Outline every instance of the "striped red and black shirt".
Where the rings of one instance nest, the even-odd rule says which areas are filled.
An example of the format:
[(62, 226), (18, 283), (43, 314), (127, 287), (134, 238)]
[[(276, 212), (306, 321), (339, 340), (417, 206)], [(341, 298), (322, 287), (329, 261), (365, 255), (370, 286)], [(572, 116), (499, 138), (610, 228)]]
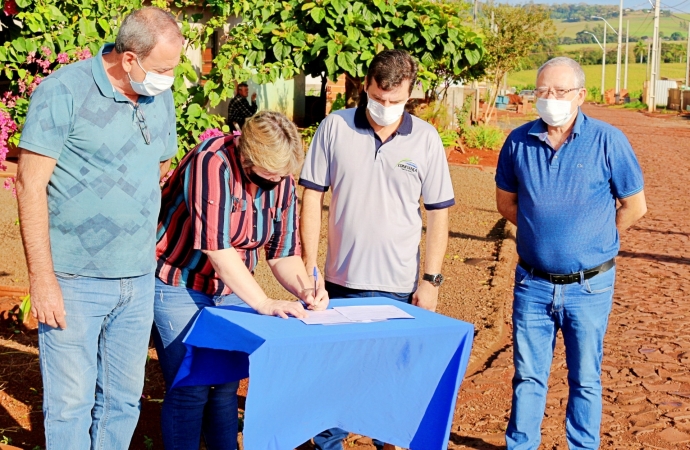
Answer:
[(166, 284), (194, 289), (212, 295), (226, 295), (232, 292), (217, 275), (208, 258), (202, 251), (235, 248), (252, 274), (258, 262), (258, 250), (263, 246), (267, 260), (302, 254), (298, 230), (297, 198), (294, 179), (290, 174), (272, 191), (265, 191), (251, 183), (242, 168), (238, 152), (231, 136), (207, 139), (186, 155), (163, 188), (161, 210), (158, 221), (156, 253), (157, 261), (156, 276)]

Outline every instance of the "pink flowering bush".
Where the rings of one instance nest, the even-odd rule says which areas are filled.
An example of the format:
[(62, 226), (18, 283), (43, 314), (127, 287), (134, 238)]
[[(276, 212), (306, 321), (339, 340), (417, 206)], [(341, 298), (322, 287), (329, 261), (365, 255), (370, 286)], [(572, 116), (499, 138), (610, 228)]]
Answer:
[(222, 136), (225, 134), (220, 130), (216, 128), (210, 128), (205, 131), (199, 135), (199, 142), (203, 142), (205, 140), (213, 137)]
[(86, 48), (78, 52), (77, 53), (77, 57), (79, 60), (83, 60), (93, 57), (89, 48)]
[[(11, 80), (10, 89), (0, 95), (0, 171), (7, 171), (5, 163), (10, 147), (18, 145), (20, 132), (28, 109), (29, 98), (38, 85), (42, 82), (44, 78), (65, 64), (93, 57), (89, 48), (76, 48), (67, 52), (57, 53), (44, 45), (37, 50), (27, 51), (23, 63), (5, 66), (5, 73)], [(5, 14), (17, 14), (17, 5), (12, 2), (5, 1), (3, 10)], [(16, 180), (12, 177), (4, 179), (3, 187), (16, 193), (14, 185)]]
[[(17, 126), (15, 122), (11, 117), (9, 113), (2, 109), (0, 109), (0, 171), (6, 171), (7, 167), (4, 163), (6, 160), (9, 149), (8, 143), (10, 138), (17, 130)], [(15, 178), (6, 178), (4, 182), (4, 188), (11, 190), (16, 198), (16, 191), (14, 187)]]
[(17, 125), (8, 113), (0, 108), (0, 170), (4, 171), (8, 170), (4, 162), (5, 161), (9, 150), (8, 143), (10, 137), (17, 129)]
[[(0, 42), (0, 71), (9, 84), (3, 84), (0, 91), (0, 110), (5, 111), (14, 124), (0, 139), (0, 148), (14, 148), (18, 143), (27, 112), (31, 94), (43, 80), (63, 65), (91, 58), (105, 42), (113, 42), (124, 17), (145, 3), (164, 8), (193, 6), (202, 8), (212, 14), (202, 30), (190, 24), (197, 21), (194, 15), (183, 14), (180, 18), (182, 32), (189, 47), (204, 49), (212, 32), (227, 21), (231, 12), (229, 7), (220, 8), (208, 6), (215, 2), (196, 0), (154, 0), (150, 3), (139, 0), (0, 0), (0, 16), (9, 19), (2, 22), (2, 34), (9, 42)], [(221, 131), (230, 132), (223, 117), (210, 111), (234, 93), (234, 81), (250, 75), (251, 71), (243, 67), (238, 78), (237, 68), (231, 69), (227, 60), (217, 62), (217, 68), (223, 68), (220, 72), (200, 77), (189, 59), (184, 56), (175, 71), (175, 82), (172, 90), (176, 109), (178, 145), (182, 150), (173, 160), (173, 165), (201, 139), (219, 135)], [(10, 178), (5, 185), (11, 189), (13, 184)], [(219, 2), (228, 5), (232, 2)]]

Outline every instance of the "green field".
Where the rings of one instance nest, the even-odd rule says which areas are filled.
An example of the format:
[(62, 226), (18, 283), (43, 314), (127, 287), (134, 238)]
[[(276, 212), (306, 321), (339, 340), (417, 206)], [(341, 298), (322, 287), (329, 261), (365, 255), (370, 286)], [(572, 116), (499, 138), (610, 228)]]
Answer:
[[(595, 43), (590, 43), (588, 44), (579, 44), (559, 45), (559, 48), (564, 51), (572, 51), (588, 49), (596, 49), (600, 50), (600, 47)], [(609, 43), (608, 44), (609, 49), (613, 47), (614, 49), (617, 44)], [(628, 44), (632, 46), (633, 44)]]
[[(629, 64), (628, 75), (628, 92), (641, 91), (646, 77), (646, 64)], [(524, 86), (534, 84), (536, 80), (536, 70), (527, 70), (518, 72), (510, 73), (508, 77), (508, 82), (510, 86)], [(661, 65), (660, 75), (664, 77), (680, 79), (684, 79), (686, 64), (670, 63)], [(594, 86), (600, 89), (601, 83), (601, 65), (587, 65), (582, 67), (585, 72), (586, 82), (586, 86), (590, 87)], [(616, 69), (615, 64), (606, 64), (606, 89), (611, 89), (615, 87)], [(623, 85), (623, 70), (622, 68), (621, 79), (621, 88)]]
[[(630, 22), (630, 36), (634, 36), (638, 37), (647, 36), (651, 37), (653, 33), (653, 12), (646, 13), (642, 11), (633, 11), (623, 17), (623, 25), (624, 30), (628, 19)], [(687, 22), (690, 21), (690, 14), (686, 13), (674, 12), (674, 17), (664, 16), (660, 17), (660, 29), (664, 34), (664, 36), (669, 36), (674, 32), (680, 32), (687, 38), (688, 29)], [(554, 20), (557, 30), (561, 36), (575, 38), (577, 32), (584, 30), (586, 25), (591, 30), (595, 25), (604, 23), (600, 20), (592, 20), (584, 22), (563, 22), (559, 20)], [(615, 28), (618, 29), (618, 18), (607, 18), (608, 22)], [(681, 20), (687, 21), (685, 26), (681, 26)], [(611, 33), (610, 28), (607, 32)], [(624, 40), (625, 34), (622, 35)]]
[[(567, 45), (559, 45), (558, 48), (564, 53), (576, 51), (591, 50), (596, 50), (597, 52), (601, 52), (601, 48), (596, 44), (569, 44)], [(637, 42), (630, 42), (628, 45), (628, 59), (631, 64), (635, 57), (635, 53), (634, 49)], [(606, 50), (609, 52), (618, 48), (618, 44), (610, 42), (606, 46)], [(625, 61), (625, 41), (623, 41), (623, 61)], [(683, 45), (682, 41), (680, 44)]]

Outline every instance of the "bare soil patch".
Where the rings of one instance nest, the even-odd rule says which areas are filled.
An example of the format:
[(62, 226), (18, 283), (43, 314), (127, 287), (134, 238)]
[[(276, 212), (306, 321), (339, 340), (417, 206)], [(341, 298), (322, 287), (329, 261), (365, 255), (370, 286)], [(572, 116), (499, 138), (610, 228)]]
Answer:
[(498, 150), (493, 150), (466, 148), (464, 153), (457, 148), (450, 151), (447, 158), (450, 165), (473, 166), (483, 170), (493, 171), (496, 168), (500, 151)]

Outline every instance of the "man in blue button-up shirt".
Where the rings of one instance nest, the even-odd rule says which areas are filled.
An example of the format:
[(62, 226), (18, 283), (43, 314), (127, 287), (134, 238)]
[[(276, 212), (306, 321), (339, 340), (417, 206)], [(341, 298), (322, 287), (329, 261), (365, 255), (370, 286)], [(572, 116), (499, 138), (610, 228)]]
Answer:
[(177, 150), (175, 111), (171, 90), (174, 68), (179, 62), (184, 41), (173, 15), (151, 6), (134, 12), (124, 20), (114, 45), (106, 43), (94, 58), (68, 65), (47, 77), (33, 93), (20, 141), (21, 153), (17, 184), (21, 230), (29, 272), (32, 313), (39, 321), (40, 360), (44, 386), (46, 449), (127, 449), (138, 418), (153, 311), (156, 224), (160, 206), (159, 179)]
[(579, 109), (586, 97), (583, 69), (572, 59), (561, 57), (550, 60), (539, 69), (537, 80), (537, 109), (541, 118), (516, 129), (510, 134), (500, 154), (496, 177), (498, 211), (517, 227), (517, 249), (520, 259), (515, 276), (513, 314), (515, 375), (513, 381), (513, 400), (511, 416), (506, 433), (507, 448), (513, 450), (537, 449), (540, 442), (540, 427), (544, 412), (549, 376), (557, 330), (561, 330), (564, 339), (570, 389), (566, 414), (566, 436), (570, 448), (598, 449), (602, 407), (600, 379), (604, 337), (611, 308), (615, 275), (615, 257), (619, 249), (619, 234), (646, 213), (642, 174), (633, 150), (623, 133), (608, 124), (585, 116)]

